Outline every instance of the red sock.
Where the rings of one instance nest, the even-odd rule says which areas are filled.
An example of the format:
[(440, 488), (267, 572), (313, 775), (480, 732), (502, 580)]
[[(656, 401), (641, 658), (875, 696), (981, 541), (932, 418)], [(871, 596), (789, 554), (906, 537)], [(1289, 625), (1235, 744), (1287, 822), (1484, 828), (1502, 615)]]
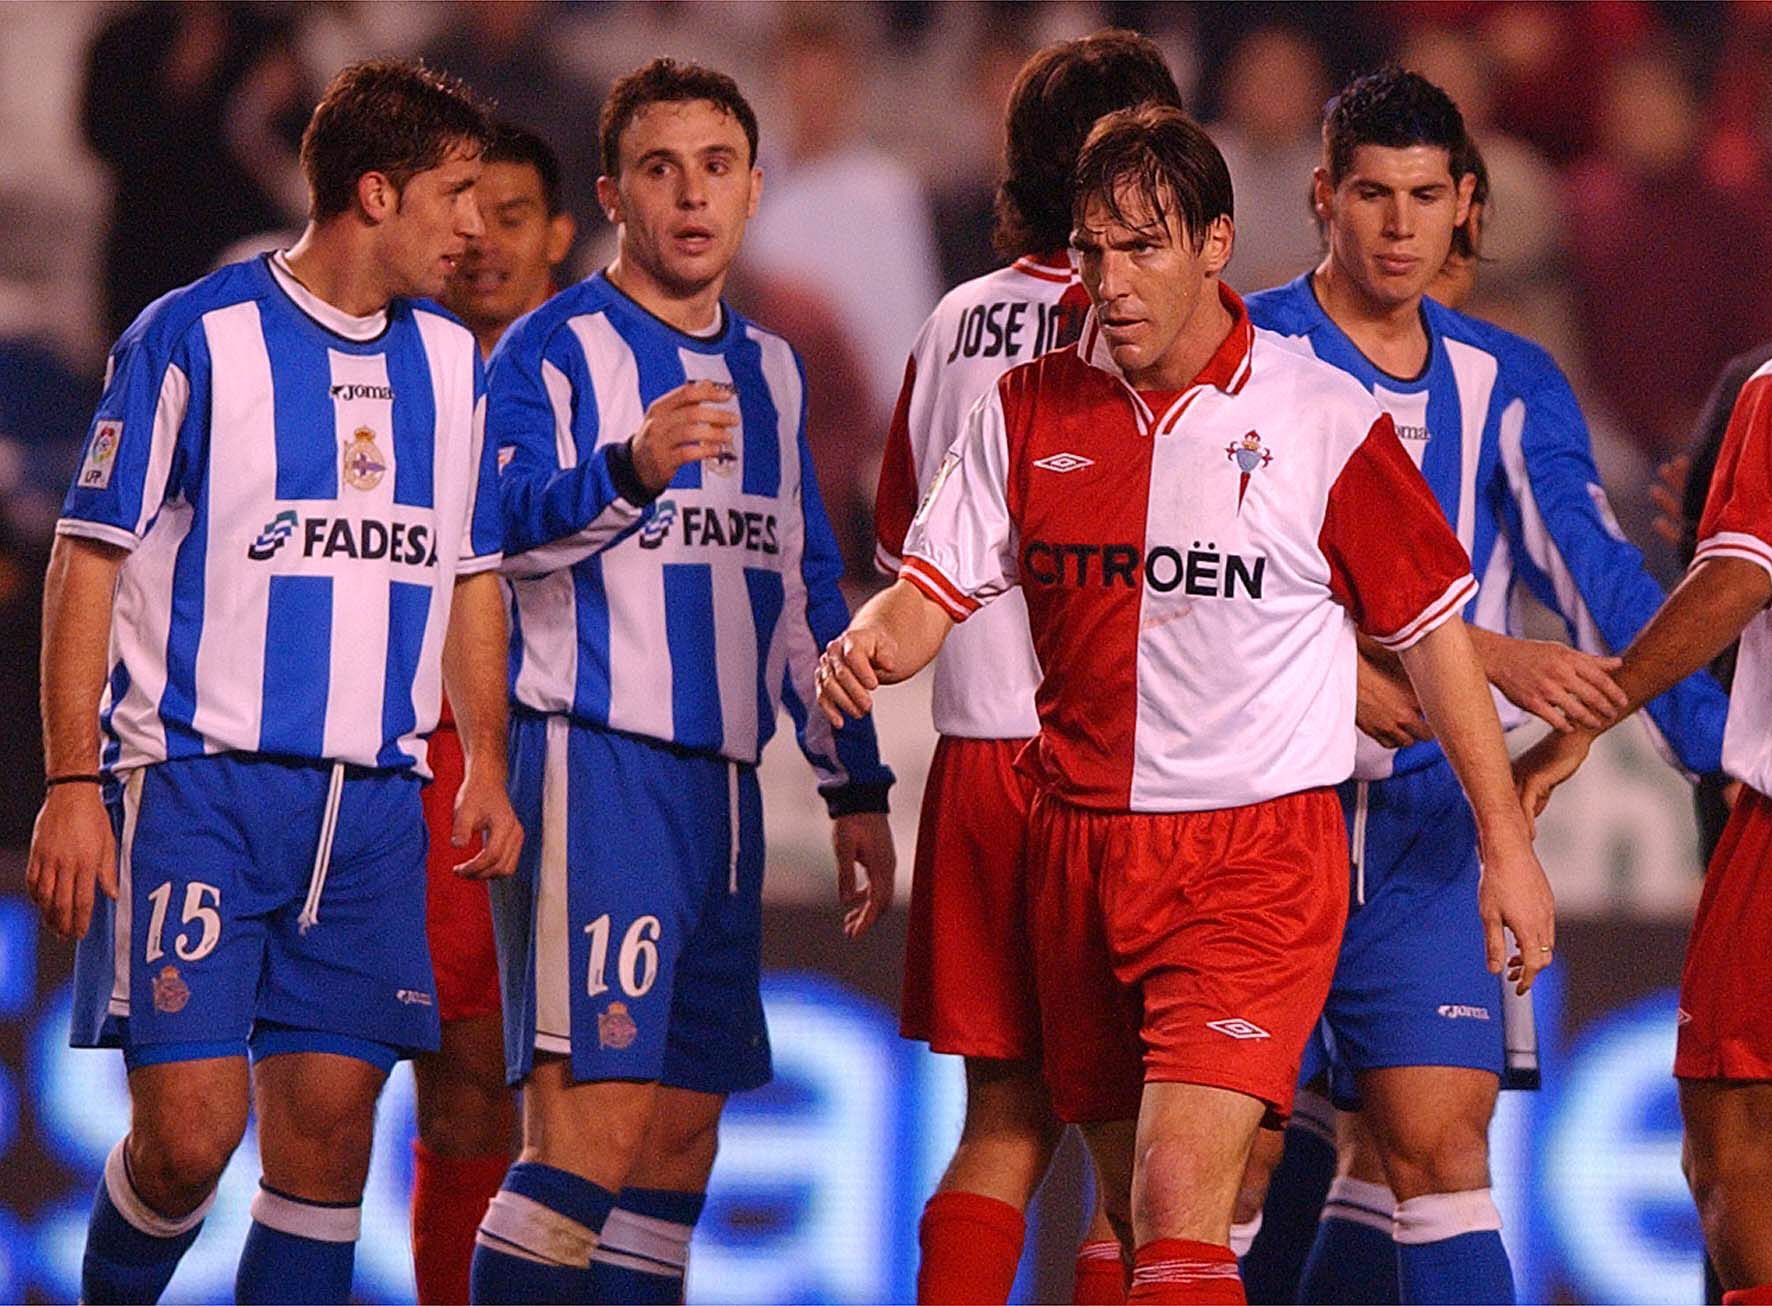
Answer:
[(1072, 1306), (1119, 1306), (1126, 1301), (1126, 1275), (1120, 1245), (1116, 1240), (1093, 1240), (1082, 1243), (1078, 1248), (1072, 1294)]
[(1247, 1301), (1235, 1256), (1227, 1245), (1173, 1238), (1153, 1240), (1137, 1248), (1128, 1303), (1185, 1303), (1191, 1306), (1242, 1306)]
[(921, 1306), (965, 1306), (971, 1304), (1006, 1302), (1019, 1264), (1025, 1231), (1024, 1215), (1010, 1204), (978, 1194), (952, 1191), (935, 1193), (926, 1204), (919, 1227), (921, 1257), (918, 1274), (917, 1299)]
[(1724, 1306), (1772, 1306), (1772, 1284), (1725, 1292), (1723, 1296)]
[(412, 1203), (412, 1246), (418, 1301), (426, 1306), (467, 1303), (468, 1299), (469, 1269), (477, 1228), (493, 1196), (498, 1192), (512, 1161), (508, 1153), (461, 1158), (438, 1155), (416, 1139), (414, 1143), (415, 1164)]

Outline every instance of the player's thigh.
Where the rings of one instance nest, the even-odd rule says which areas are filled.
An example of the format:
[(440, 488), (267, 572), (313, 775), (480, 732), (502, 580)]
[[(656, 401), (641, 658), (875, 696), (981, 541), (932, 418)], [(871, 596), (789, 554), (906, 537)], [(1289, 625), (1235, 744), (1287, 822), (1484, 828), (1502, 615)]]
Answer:
[(1358, 874), (1340, 956), (1324, 1011), (1331, 1053), (1331, 1097), (1346, 1110), (1358, 1105), (1357, 1077), (1376, 1068), (1437, 1065), (1502, 1074), (1505, 1056), (1500, 979), (1488, 971), (1477, 897), (1480, 874), (1474, 821), (1449, 766), (1440, 764), (1367, 786), (1370, 805), (1365, 821), (1356, 823)]
[(516, 1095), (507, 1083), (501, 1016), (494, 1014), (443, 1022), (440, 1051), (412, 1058), (419, 1137), (432, 1152), (446, 1156), (473, 1157), (508, 1151), (515, 1139)]
[(1499, 1079), (1493, 1072), (1446, 1066), (1407, 1066), (1376, 1069), (1360, 1072), (1361, 1115), (1381, 1153), (1391, 1185), (1400, 1201), (1432, 1192), (1454, 1192), (1489, 1186), (1487, 1136), (1499, 1089)]
[(658, 1093), (658, 1083), (619, 1080), (583, 1081), (576, 1079), (564, 1057), (538, 1056), (522, 1091), (522, 1160), (540, 1162), (583, 1177), (613, 1192), (619, 1191), (641, 1149)]
[(1234, 1204), (1254, 1138), (1268, 1107), (1262, 1099), (1235, 1091), (1189, 1083), (1147, 1082), (1138, 1121), (1135, 1149), (1137, 1160), (1132, 1191), (1134, 1227), (1139, 1244), (1170, 1236), (1223, 1244), (1228, 1238)]
[(333, 1052), (301, 1051), (265, 1056), (253, 1065), (253, 1082), (264, 1183), (279, 1192), (319, 1202), (354, 1202), (360, 1198), (367, 1175), (373, 1136), (376, 1103), (388, 1068), (357, 1056)]
[(704, 1192), (718, 1151), (719, 1124), (726, 1096), (659, 1085), (643, 1142), (626, 1178), (627, 1186), (682, 1192)]

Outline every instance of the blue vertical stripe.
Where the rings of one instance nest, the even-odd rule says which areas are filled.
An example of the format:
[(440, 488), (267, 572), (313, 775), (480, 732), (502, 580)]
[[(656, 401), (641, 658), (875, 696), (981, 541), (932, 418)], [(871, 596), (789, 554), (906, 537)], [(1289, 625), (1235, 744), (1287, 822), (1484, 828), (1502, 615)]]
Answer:
[(409, 766), (416, 760), (398, 745), (400, 740), (415, 729), (414, 685), (432, 605), (433, 591), (429, 585), (391, 580), (389, 590), (388, 644), (382, 707), (382, 747), (377, 757), (378, 766), (402, 768)]
[(328, 577), (278, 575), (269, 579), (263, 675), (263, 707), (259, 744), (260, 752), (310, 758), (323, 757), (332, 639), (332, 580)]
[[(616, 305), (610, 313), (610, 321), (635, 356), (641, 405), (643, 409), (668, 392), (684, 384), (686, 377), (677, 342), (669, 329), (625, 305)], [(670, 483), (670, 488), (683, 489), (701, 488), (701, 462), (693, 461), (681, 467)]]
[[(1421, 383), (1407, 387), (1407, 392), (1418, 392), (1425, 388), (1427, 394), (1426, 421), (1431, 436), (1424, 451), (1420, 470), (1436, 497), (1448, 522), (1455, 527), (1459, 517), (1464, 433), (1461, 409), (1467, 398), (1458, 388), (1457, 377), (1442, 339), (1436, 332), (1430, 340), (1431, 355)], [(1387, 389), (1401, 390), (1387, 382), (1380, 381)]]
[(736, 389), (742, 424), (743, 491), (747, 494), (773, 497), (778, 494), (781, 481), (781, 460), (778, 406), (763, 372), (761, 344), (742, 330), (725, 356)]
[(195, 665), (204, 619), (209, 510), (206, 470), (210, 446), (211, 370), (206, 335), (195, 330), (187, 335), (190, 395), (167, 486), (167, 497), (182, 497), (192, 504), (192, 522), (174, 560), (166, 652), (166, 682), (157, 708), (165, 734), (168, 758), (199, 756), (205, 753), (204, 740), (193, 730), (197, 691)]
[(723, 742), (723, 723), (716, 670), (717, 650), (714, 619), (712, 566), (704, 563), (667, 564), (662, 568), (667, 642), (672, 674), (673, 735), (675, 743), (685, 747), (718, 750)]
[(271, 373), (276, 455), (276, 496), (280, 499), (336, 499), (338, 492), (342, 450), (336, 438), (335, 406), (330, 395), (331, 371), (327, 347), (318, 341), (310, 321), (288, 301), (261, 301), (260, 310), (263, 337)]
[(608, 720), (611, 692), (610, 665), (610, 609), (603, 576), (602, 555), (595, 555), (572, 568), (575, 611), (579, 649), (573, 713), (587, 720), (603, 722)]
[(128, 690), (132, 681), (126, 665), (120, 658), (113, 667), (108, 683), (110, 692), (110, 708), (101, 714), (101, 732), (104, 737), (104, 742), (101, 752), (101, 768), (108, 771), (121, 759), (121, 741), (112, 728), (112, 718), (116, 708)]
[(768, 681), (769, 654), (785, 601), (785, 589), (781, 574), (776, 571), (745, 567), (744, 576), (755, 626), (757, 657), (756, 673), (758, 701), (757, 712), (758, 737), (757, 746), (759, 754), (774, 732), (776, 712), (774, 687)]
[[(436, 408), (430, 368), (422, 336), (415, 323), (407, 321), (387, 335), (386, 365), (390, 387), (393, 391), (393, 452), (395, 460), (394, 503), (428, 509), (434, 505), (434, 484)], [(413, 315), (410, 306), (400, 305), (394, 311), (407, 320)]]

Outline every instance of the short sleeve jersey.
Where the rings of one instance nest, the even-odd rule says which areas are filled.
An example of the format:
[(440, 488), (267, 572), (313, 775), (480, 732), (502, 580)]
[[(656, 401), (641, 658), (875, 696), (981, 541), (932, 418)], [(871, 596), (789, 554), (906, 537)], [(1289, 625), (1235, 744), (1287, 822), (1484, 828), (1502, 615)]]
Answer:
[(1239, 298), (1220, 288), (1233, 328), (1198, 378), (1182, 392), (1157, 396), (1135, 391), (1118, 371), (1092, 317), (1077, 345), (1012, 370), (972, 410), (961, 442), (946, 456), (908, 536), (903, 575), (958, 621), (1015, 585), (1024, 590), (1042, 680), (1036, 697), (1041, 729), (1033, 760), (1043, 780), (1064, 800), (1104, 810), (1175, 811), (1235, 807), (1346, 779), (1354, 764), (1355, 629), (1401, 651), (1456, 614), (1476, 589), (1467, 557), (1381, 408), (1353, 379), (1253, 328)]
[(239, 751), (428, 773), (425, 738), (437, 723), (441, 697), (441, 653), (456, 577), (497, 567), (503, 555), (494, 457), (483, 438), (484, 380), (476, 340), (464, 326), (434, 304), (397, 299), (372, 317), (353, 318), (310, 294), (273, 255), (226, 267), (150, 305), (112, 351), (108, 378), (57, 531), (126, 548), (115, 597), (109, 681), (101, 704), (107, 769), (120, 770), (184, 756)]
[[(897, 576), (910, 522), (945, 453), (961, 433), (969, 409), (1007, 369), (1076, 340), (1090, 301), (1063, 252), (1042, 259), (1031, 256), (954, 288), (938, 304), (915, 341), (888, 435), (875, 505), (876, 564), (887, 574)], [(1040, 675), (1027, 627), (1026, 604), (1014, 589), (949, 636), (934, 667), (932, 714), (936, 730), (946, 736), (1025, 739), (1039, 730), (1033, 699)]]
[[(1772, 361), (1762, 365), (1744, 385), (1734, 407), (1718, 457), (1714, 477), (1699, 528), (1694, 568), (1713, 558), (1733, 558), (1751, 562), (1772, 573)], [(1723, 743), (1723, 770), (1763, 794), (1772, 793), (1772, 609), (1755, 614), (1742, 633)]]

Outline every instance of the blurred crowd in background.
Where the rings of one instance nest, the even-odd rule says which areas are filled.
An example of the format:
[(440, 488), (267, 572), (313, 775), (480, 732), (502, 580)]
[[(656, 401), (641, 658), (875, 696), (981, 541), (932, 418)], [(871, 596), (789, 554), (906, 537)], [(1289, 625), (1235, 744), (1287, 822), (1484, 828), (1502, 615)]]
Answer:
[(0, 453), (0, 767), (0, 846), (22, 846), (37, 802), (36, 641), (41, 576), (55, 517), (100, 385), (107, 346), (153, 298), (242, 253), (287, 243), (305, 219), (298, 137), (321, 87), (343, 63), (374, 55), (422, 56), (494, 99), (500, 115), (539, 131), (559, 152), (581, 237), (568, 267), (576, 278), (606, 262), (613, 244), (595, 204), (596, 120), (603, 91), (619, 74), (661, 53), (704, 62), (733, 74), (760, 112), (765, 190), (731, 289), (738, 307), (788, 335), (807, 359), (810, 433), (825, 495), (857, 585), (869, 583), (871, 501), (879, 451), (912, 336), (943, 291), (997, 264), (989, 239), (1004, 100), (1018, 66), (1039, 44), (1113, 24), (1139, 28), (1162, 44), (1191, 106), (1223, 147), (1235, 182), (1237, 242), (1228, 282), (1247, 292), (1292, 279), (1320, 257), (1306, 197), (1324, 99), (1348, 76), (1393, 59), (1443, 85), (1460, 103), (1492, 176), (1484, 260), (1471, 310), (1546, 344), (1576, 383), (1624, 529), (1666, 567), (1647, 530), (1650, 469), (1687, 442), (1695, 415), (1724, 361), (1772, 335), (1772, 4), (1433, 0), (1397, 3), (771, 3), (731, 0), (220, 3), (113, 4), (32, 0), (0, 6)]

